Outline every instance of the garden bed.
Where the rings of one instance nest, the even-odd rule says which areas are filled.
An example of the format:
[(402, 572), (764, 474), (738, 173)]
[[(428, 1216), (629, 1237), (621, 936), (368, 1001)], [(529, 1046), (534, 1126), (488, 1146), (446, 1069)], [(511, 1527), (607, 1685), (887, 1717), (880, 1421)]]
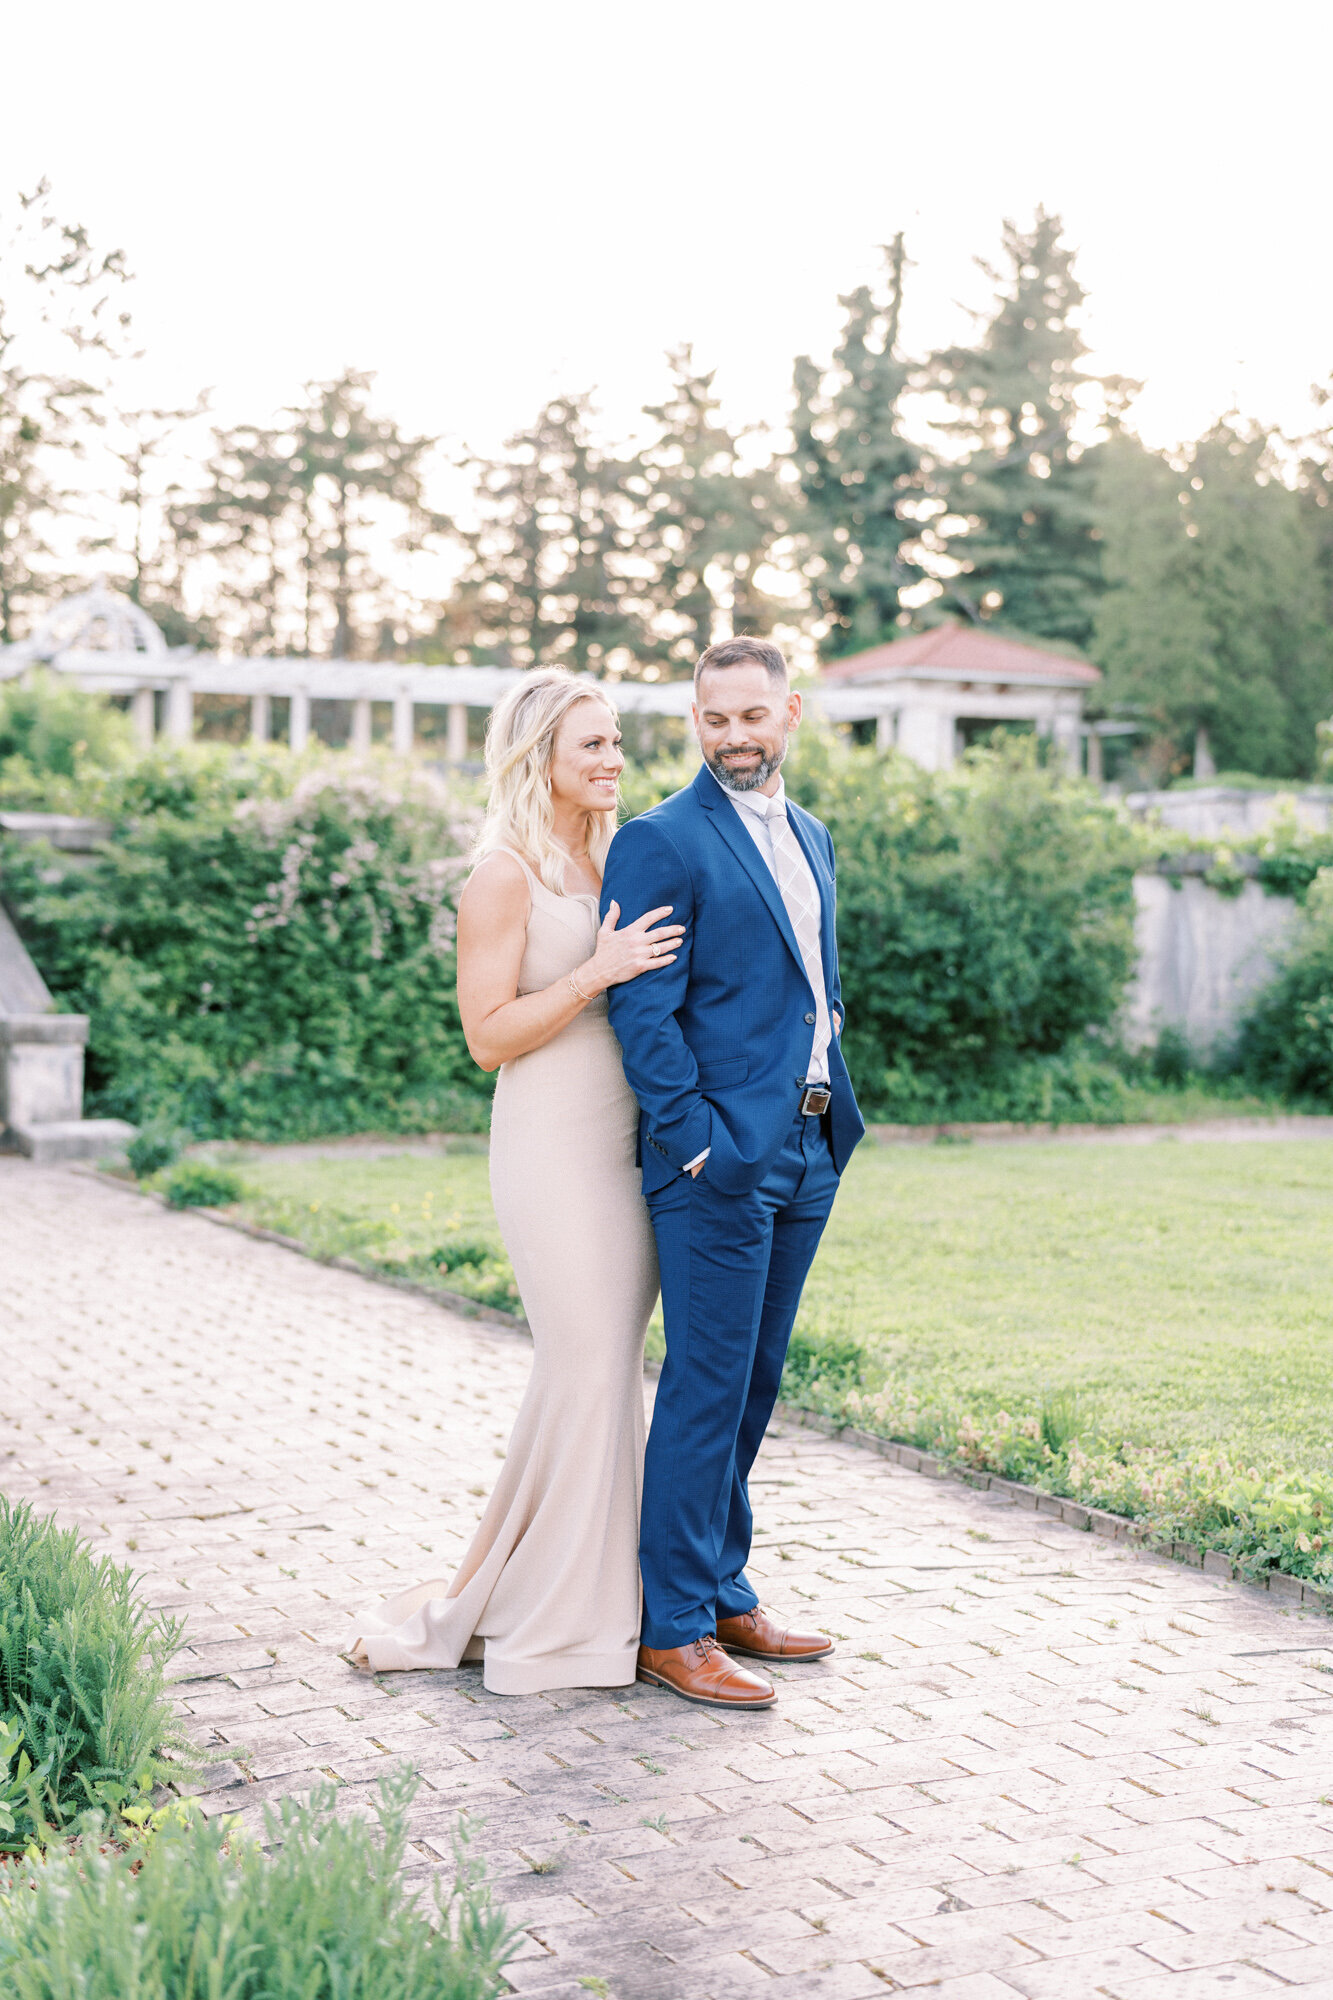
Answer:
[(224, 1994), (238, 2000), (493, 2000), (514, 1937), (458, 1827), (453, 1881), (438, 1883), (429, 1917), (402, 1877), (410, 1804), (420, 1781), (408, 1766), (382, 1782), (373, 1829), (362, 1816), (340, 1818), (332, 1782), (303, 1802), (285, 1800), (265, 1812), (268, 1851), (228, 1820), (208, 1822), (180, 1788), (201, 1776), (210, 1759), (190, 1742), (173, 1709), (167, 1669), (183, 1640), (183, 1624), (142, 1604), (132, 1571), (95, 1552), (78, 1533), (0, 1496), (0, 1990), (11, 2000), (119, 2000), (134, 1992), (181, 2000)]

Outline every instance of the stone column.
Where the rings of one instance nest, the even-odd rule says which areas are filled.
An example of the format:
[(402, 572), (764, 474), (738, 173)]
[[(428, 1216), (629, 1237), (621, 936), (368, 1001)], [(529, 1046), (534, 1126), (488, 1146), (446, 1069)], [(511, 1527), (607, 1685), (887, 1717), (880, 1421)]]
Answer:
[(1057, 756), (1066, 771), (1072, 775), (1078, 774), (1080, 765), (1079, 721), (1077, 715), (1057, 712), (1051, 721), (1049, 732), (1053, 740)]
[(252, 740), (258, 743), (267, 743), (271, 738), (271, 705), (269, 693), (257, 693), (251, 696), (250, 709), (251, 713), (250, 732)]
[(467, 706), (461, 703), (449, 703), (447, 711), (447, 761), (460, 765), (468, 759)]
[(928, 771), (947, 767), (952, 760), (954, 718), (929, 704), (908, 702), (898, 713), (897, 747)]
[(372, 745), (372, 725), (371, 702), (369, 698), (361, 697), (353, 701), (349, 748), (356, 754), (363, 755), (370, 753)]
[(174, 680), (168, 685), (165, 722), (165, 734), (174, 741), (190, 741), (193, 735), (193, 689), (186, 680)]
[(1087, 777), (1100, 785), (1104, 780), (1103, 739), (1095, 729), (1089, 729), (1086, 739), (1087, 749)]
[(142, 750), (151, 748), (155, 732), (155, 690), (150, 686), (143, 686), (134, 690), (131, 705), (131, 718), (136, 740)]
[(876, 717), (875, 744), (877, 751), (884, 752), (892, 748), (895, 741), (895, 715), (890, 712), (882, 712)]
[(408, 756), (412, 753), (414, 738), (414, 707), (411, 695), (401, 691), (395, 694), (393, 704), (392, 734), (393, 748), (397, 755)]
[(310, 733), (310, 696), (306, 689), (293, 690), (290, 696), (289, 719), (289, 747), (293, 753), (301, 753), (307, 746)]

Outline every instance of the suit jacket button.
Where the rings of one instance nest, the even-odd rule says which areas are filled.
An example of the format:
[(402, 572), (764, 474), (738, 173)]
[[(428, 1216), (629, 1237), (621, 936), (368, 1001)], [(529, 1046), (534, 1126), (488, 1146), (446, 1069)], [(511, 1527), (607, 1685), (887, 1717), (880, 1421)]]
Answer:
[(804, 1017), (806, 1025), (814, 1025), (816, 1020), (815, 1013), (807, 1013)]

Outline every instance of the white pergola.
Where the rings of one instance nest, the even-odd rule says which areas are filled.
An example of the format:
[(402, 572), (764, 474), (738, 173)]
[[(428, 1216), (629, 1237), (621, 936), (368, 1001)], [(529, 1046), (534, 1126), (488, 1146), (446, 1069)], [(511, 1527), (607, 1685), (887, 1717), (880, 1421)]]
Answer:
[[(277, 698), (289, 702), (287, 741), (294, 752), (310, 742), (312, 701), (334, 701), (351, 704), (350, 749), (363, 752), (371, 748), (373, 704), (391, 705), (390, 741), (397, 754), (411, 754), (416, 738), (416, 710), (422, 707), (446, 712), (446, 758), (458, 764), (468, 759), (468, 709), (490, 711), (525, 670), (483, 666), (440, 666), (271, 657), (222, 659), (186, 648), (169, 649), (159, 628), (139, 607), (100, 581), (92, 589), (61, 602), (23, 642), (0, 651), (0, 679), (13, 678), (35, 664), (45, 665), (90, 691), (127, 699), (139, 741), (149, 744), (156, 734), (158, 697), (163, 701), (162, 730), (167, 739), (188, 740), (194, 735), (196, 697), (213, 694), (248, 701), (251, 739), (264, 743), (272, 737), (272, 704)], [(621, 713), (689, 718), (691, 690), (688, 683), (625, 681), (616, 682), (612, 693)]]
[[(312, 701), (350, 704), (349, 748), (363, 753), (372, 747), (375, 704), (391, 708), (388, 738), (397, 754), (409, 755), (417, 742), (418, 709), (445, 712), (445, 757), (455, 765), (468, 761), (468, 710), (489, 711), (526, 670), (483, 666), (440, 666), (273, 657), (225, 659), (167, 645), (160, 629), (142, 609), (102, 581), (56, 606), (25, 641), (0, 651), (0, 681), (41, 662), (90, 690), (126, 699), (141, 743), (149, 744), (156, 735), (159, 699), (164, 736), (187, 741), (194, 735), (196, 697), (223, 696), (249, 703), (249, 736), (258, 743), (272, 739), (274, 701), (289, 703), (286, 742), (298, 753), (310, 742)], [(962, 726), (973, 719), (1026, 721), (1054, 737), (1069, 762), (1077, 766), (1084, 696), (1101, 678), (1094, 667), (1000, 637), (942, 626), (835, 664), (802, 693), (833, 724), (874, 723), (881, 748), (894, 744), (928, 769), (946, 767), (958, 752)], [(624, 679), (607, 686), (622, 714), (678, 718), (688, 725), (692, 693), (690, 682)]]

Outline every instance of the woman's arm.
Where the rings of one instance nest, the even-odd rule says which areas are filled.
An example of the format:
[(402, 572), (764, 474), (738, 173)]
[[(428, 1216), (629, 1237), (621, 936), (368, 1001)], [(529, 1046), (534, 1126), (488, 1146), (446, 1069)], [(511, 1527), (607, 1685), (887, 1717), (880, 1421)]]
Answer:
[[(583, 997), (564, 978), (537, 992), (519, 996), (517, 990), (530, 907), (530, 892), (522, 869), (512, 857), (500, 852), (484, 858), (464, 888), (458, 907), (457, 954), (459, 1011), (469, 1051), (481, 1069), (488, 1072), (549, 1042), (597, 995), (610, 986), (672, 964), (681, 926), (659, 924), (669, 909), (655, 909), (621, 932), (615, 929), (619, 911), (614, 905), (599, 929), (595, 951), (572, 975)], [(664, 947), (658, 956), (652, 949), (654, 941)]]

